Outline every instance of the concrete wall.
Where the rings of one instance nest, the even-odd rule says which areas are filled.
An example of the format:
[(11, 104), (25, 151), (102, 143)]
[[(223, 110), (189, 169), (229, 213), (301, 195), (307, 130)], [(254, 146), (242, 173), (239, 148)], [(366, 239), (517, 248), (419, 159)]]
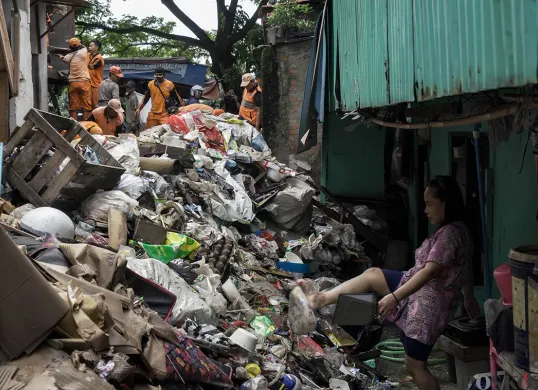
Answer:
[[(30, 7), (30, 0), (17, 0), (21, 18), (20, 37), (19, 94), (10, 98), (9, 105), (9, 125), (10, 133), (24, 122), (24, 117), (31, 108), (36, 108), (47, 111), (48, 106), (47, 74), (48, 76), (46, 38), (41, 38), (41, 53), (38, 44), (38, 34), (41, 35), (46, 29), (46, 4), (39, 3), (33, 7)], [(13, 0), (2, 0), (6, 22), (11, 37), (13, 29)], [(13, 39), (11, 42), (13, 50)]]
[[(271, 66), (275, 67), (274, 72), (268, 72), (273, 75), (268, 78), (264, 69), (264, 91), (273, 96), (273, 100), (263, 106), (264, 114), (264, 136), (277, 159), (284, 163), (289, 163), (290, 155), (294, 155), (297, 148), (301, 114), (304, 96), (306, 76), (310, 55), (312, 40), (308, 39), (300, 41), (278, 44), (272, 47), (273, 61)], [(312, 166), (312, 176), (318, 183), (321, 175), (321, 147), (323, 128), (321, 123), (318, 127), (318, 138), (319, 144), (311, 150), (293, 157), (308, 163)]]

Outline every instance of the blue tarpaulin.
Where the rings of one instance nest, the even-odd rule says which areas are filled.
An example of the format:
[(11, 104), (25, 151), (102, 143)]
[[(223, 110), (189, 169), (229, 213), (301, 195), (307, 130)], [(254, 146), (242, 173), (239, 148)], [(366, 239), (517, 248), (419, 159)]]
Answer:
[(126, 79), (135, 80), (145, 80), (150, 81), (154, 79), (154, 71), (156, 67), (161, 66), (167, 70), (166, 78), (176, 84), (182, 84), (188, 86), (200, 85), (204, 87), (207, 70), (207, 67), (203, 65), (193, 64), (188, 63), (184, 64), (172, 63), (163, 63), (151, 64), (135, 63), (135, 62), (126, 64), (122, 62), (116, 63), (110, 60), (105, 60), (105, 78), (108, 77), (108, 73), (111, 66), (119, 66)]

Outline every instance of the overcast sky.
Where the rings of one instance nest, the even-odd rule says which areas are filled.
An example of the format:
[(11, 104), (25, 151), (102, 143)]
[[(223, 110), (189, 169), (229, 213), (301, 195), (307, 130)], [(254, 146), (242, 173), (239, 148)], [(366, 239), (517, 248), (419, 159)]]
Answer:
[[(187, 27), (181, 24), (159, 0), (111, 0), (111, 11), (118, 17), (125, 14), (135, 16), (141, 18), (148, 16), (150, 13), (155, 16), (163, 17), (168, 21), (175, 21), (177, 25), (175, 33), (183, 35), (194, 36)], [(175, 3), (194, 21), (205, 30), (215, 30), (217, 26), (216, 0), (175, 0)], [(247, 12), (251, 15), (255, 12), (256, 6), (248, 0), (240, 0), (240, 3)]]

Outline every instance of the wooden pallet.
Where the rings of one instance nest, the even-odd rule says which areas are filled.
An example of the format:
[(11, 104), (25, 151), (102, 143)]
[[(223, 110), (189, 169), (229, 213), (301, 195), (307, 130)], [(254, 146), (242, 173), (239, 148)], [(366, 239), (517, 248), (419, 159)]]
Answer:
[[(6, 178), (10, 185), (15, 188), (29, 201), (36, 207), (51, 206), (67, 212), (74, 210), (85, 198), (99, 190), (110, 190), (117, 184), (125, 170), (77, 121), (37, 110), (31, 109), (25, 118), (25, 123), (15, 131), (5, 146), (4, 151), (4, 157), (7, 162), (4, 168)], [(80, 139), (79, 145), (89, 146), (96, 154), (100, 161), (100, 165), (87, 162), (69, 143), (78, 135)], [(10, 156), (19, 145), (25, 145), (17, 156)], [(67, 157), (69, 162), (61, 171), (57, 170)], [(66, 131), (64, 137), (59, 133)]]

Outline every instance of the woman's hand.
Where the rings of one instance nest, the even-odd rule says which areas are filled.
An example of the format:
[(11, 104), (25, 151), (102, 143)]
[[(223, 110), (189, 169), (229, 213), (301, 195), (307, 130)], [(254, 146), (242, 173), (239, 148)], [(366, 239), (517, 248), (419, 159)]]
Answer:
[(394, 310), (398, 305), (398, 303), (396, 299), (393, 294), (388, 294), (378, 302), (378, 310), (380, 317), (385, 318), (394, 311)]
[(472, 319), (475, 319), (479, 317), (481, 312), (481, 308), (478, 302), (474, 296), (464, 297), (464, 306), (468, 316)]

